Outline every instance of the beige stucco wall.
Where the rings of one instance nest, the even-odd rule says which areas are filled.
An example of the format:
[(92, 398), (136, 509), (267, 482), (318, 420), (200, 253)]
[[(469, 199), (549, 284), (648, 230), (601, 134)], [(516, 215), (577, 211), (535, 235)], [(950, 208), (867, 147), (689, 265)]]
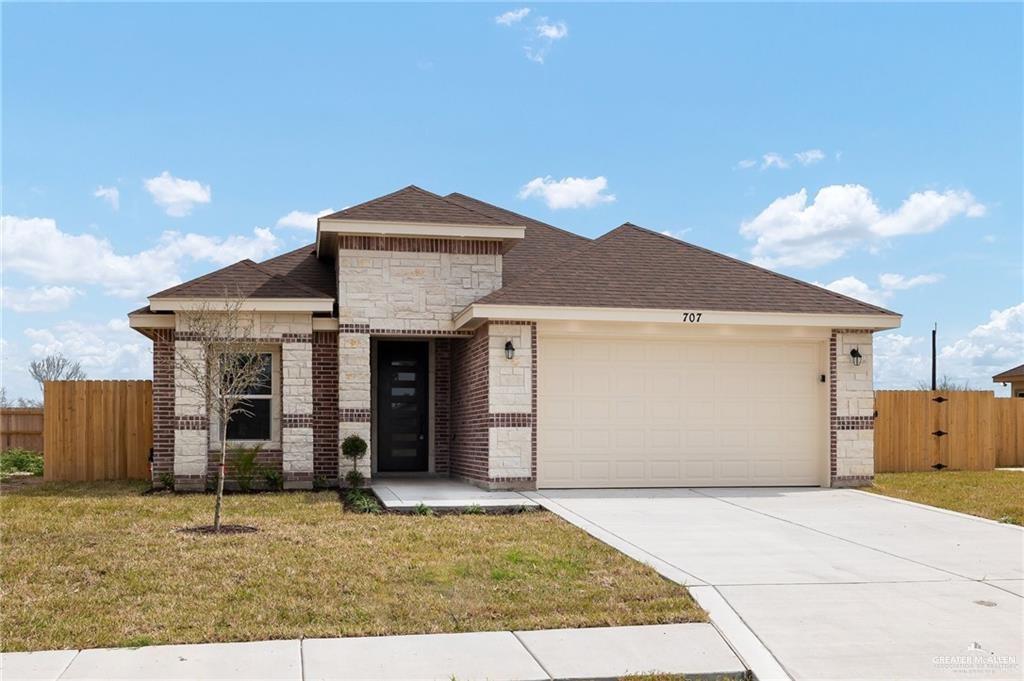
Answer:
[[(836, 415), (841, 419), (845, 417), (872, 418), (874, 413), (872, 333), (865, 331), (845, 331), (836, 334)], [(871, 477), (874, 472), (873, 450), (874, 432), (872, 428), (838, 429), (836, 433), (836, 478), (859, 477)], [(849, 352), (856, 347), (862, 355), (861, 366), (854, 366)]]
[(501, 287), (501, 255), (478, 255), (339, 249), (337, 264), (339, 301), (339, 319), (341, 323), (367, 324), (374, 329), (418, 329), (435, 331), (452, 330), (453, 316), (467, 305)]

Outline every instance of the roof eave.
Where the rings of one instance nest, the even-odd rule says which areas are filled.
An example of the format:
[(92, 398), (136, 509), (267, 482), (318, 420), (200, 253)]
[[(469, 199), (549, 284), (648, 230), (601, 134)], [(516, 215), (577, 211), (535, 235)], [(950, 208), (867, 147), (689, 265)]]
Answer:
[(534, 321), (547, 320), (676, 324), (683, 325), (796, 326), (826, 328), (862, 329), (876, 331), (899, 328), (901, 321), (901, 315), (865, 314), (837, 314), (774, 312), (753, 312), (701, 310), (696, 322), (689, 312), (675, 309), (553, 306), (541, 305), (511, 305), (475, 303), (468, 306), (455, 317), (455, 329), (474, 329), (490, 319)]
[(168, 312), (191, 311), (204, 309), (215, 310), (219, 307), (227, 309), (237, 306), (240, 310), (263, 312), (333, 312), (334, 299), (326, 297), (264, 298), (252, 297), (239, 301), (235, 298), (211, 297), (161, 297), (149, 299), (150, 309), (156, 312)]

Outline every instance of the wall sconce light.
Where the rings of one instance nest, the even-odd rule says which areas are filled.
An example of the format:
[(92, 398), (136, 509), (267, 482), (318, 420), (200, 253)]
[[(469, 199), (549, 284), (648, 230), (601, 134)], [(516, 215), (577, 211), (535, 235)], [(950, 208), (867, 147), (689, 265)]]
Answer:
[(862, 356), (858, 348), (854, 347), (849, 353), (854, 366), (860, 366), (862, 361)]
[(512, 340), (508, 340), (504, 346), (505, 354), (506, 358), (510, 360), (514, 359), (515, 352), (515, 348), (513, 344)]

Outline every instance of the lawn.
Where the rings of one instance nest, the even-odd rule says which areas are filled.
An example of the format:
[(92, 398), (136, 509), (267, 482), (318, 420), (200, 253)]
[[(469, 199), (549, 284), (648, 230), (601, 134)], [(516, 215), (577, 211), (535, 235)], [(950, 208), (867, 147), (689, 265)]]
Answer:
[(933, 472), (876, 474), (873, 485), (864, 489), (868, 491), (1018, 525), (1024, 524), (1024, 472), (1004, 471), (941, 471)]
[(701, 621), (706, 617), (686, 591), (545, 511), (503, 516), (487, 515), (413, 516), (356, 514), (343, 511), (335, 492), (231, 495), (225, 499), (225, 522), (259, 526), (259, 533), (215, 536), (180, 533), (178, 528), (211, 522), (213, 498), (205, 495), (142, 494), (143, 484), (108, 483), (84, 485), (50, 484), (19, 488), (0, 497), (2, 552), (0, 556), (0, 640), (5, 651), (269, 639), (622, 625)]

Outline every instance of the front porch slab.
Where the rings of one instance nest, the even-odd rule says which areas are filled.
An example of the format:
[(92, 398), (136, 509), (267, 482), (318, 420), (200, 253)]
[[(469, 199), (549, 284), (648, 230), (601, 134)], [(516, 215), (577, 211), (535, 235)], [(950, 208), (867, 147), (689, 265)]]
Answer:
[(539, 503), (515, 491), (482, 489), (464, 481), (449, 478), (419, 477), (377, 477), (369, 485), (388, 511), (412, 511), (421, 505), (437, 510), (464, 510), (475, 506), (486, 510), (539, 509)]

